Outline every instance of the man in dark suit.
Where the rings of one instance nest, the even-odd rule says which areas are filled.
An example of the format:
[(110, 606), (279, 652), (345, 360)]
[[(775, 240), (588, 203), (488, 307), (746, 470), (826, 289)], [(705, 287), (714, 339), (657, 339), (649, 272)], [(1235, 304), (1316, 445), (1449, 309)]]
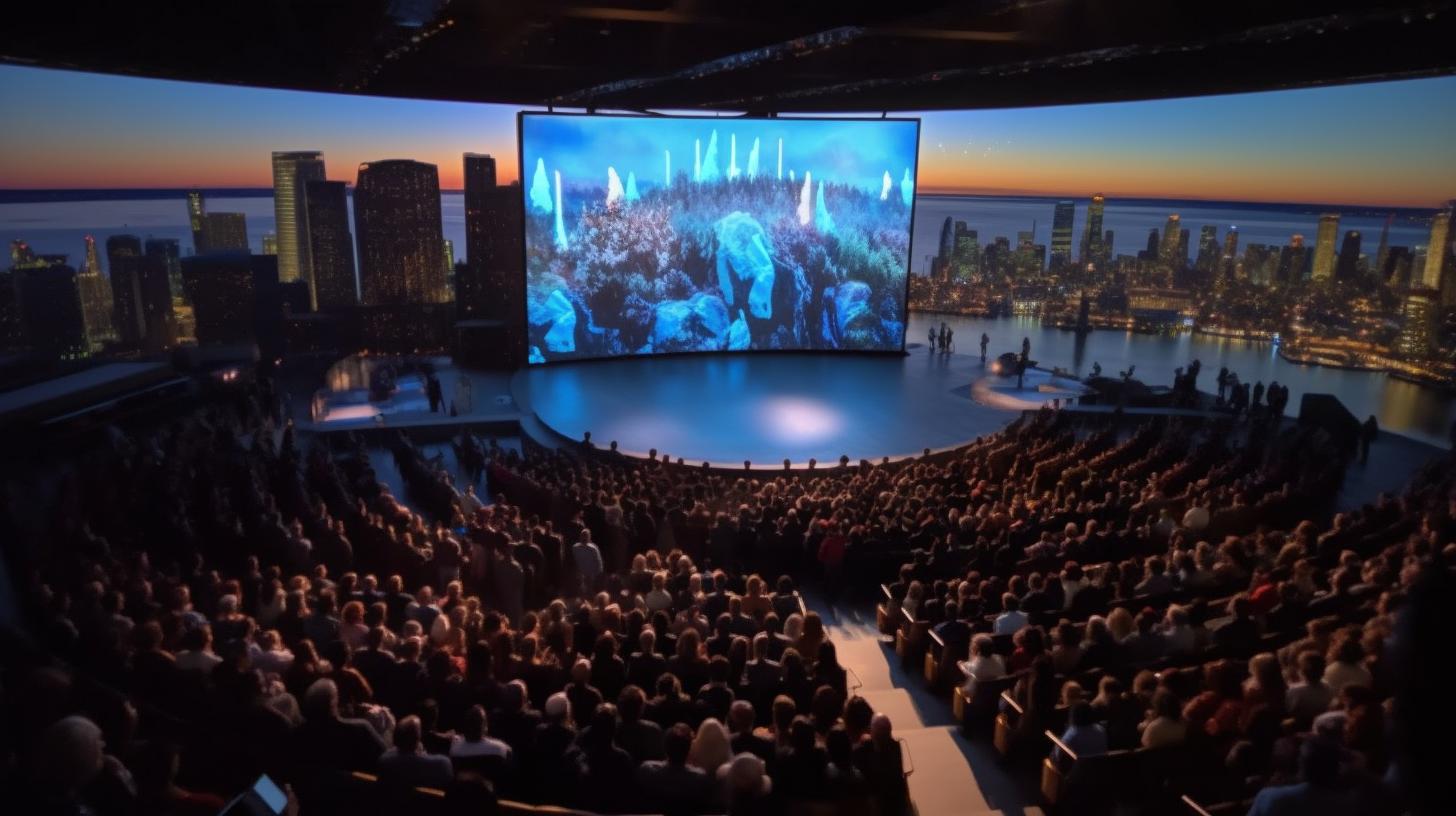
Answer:
[(368, 723), (362, 720), (339, 717), (338, 709), (338, 688), (331, 679), (319, 679), (306, 690), (302, 707), (305, 721), (296, 731), (293, 742), (299, 764), (313, 770), (372, 771), (386, 747), (384, 742)]
[(767, 763), (775, 757), (775, 745), (772, 739), (754, 733), (756, 712), (752, 704), (745, 700), (739, 700), (734, 702), (730, 708), (728, 719), (731, 736), (730, 743), (733, 755), (747, 753), (752, 754)]
[(401, 719), (396, 725), (394, 735), (394, 747), (385, 752), (378, 760), (378, 769), (381, 782), (402, 787), (424, 787), (445, 789), (453, 779), (453, 767), (448, 756), (426, 753), (421, 742), (422, 728), (419, 718), (412, 715)]
[(656, 634), (651, 628), (644, 628), (639, 637), (640, 651), (631, 654), (628, 661), (627, 682), (643, 689), (655, 689), (658, 677), (667, 671), (667, 659), (656, 649)]
[(382, 626), (375, 626), (368, 633), (366, 647), (352, 655), (351, 663), (368, 681), (372, 689), (385, 690), (391, 680), (396, 662), (395, 656), (383, 647), (386, 631)]
[(646, 701), (645, 693), (637, 685), (628, 685), (619, 695), (617, 705), (621, 721), (616, 732), (616, 743), (629, 753), (637, 763), (649, 760), (661, 760), (664, 756), (664, 730), (656, 723), (643, 718)]
[(529, 706), (529, 696), (525, 684), (519, 680), (515, 680), (503, 687), (501, 707), (488, 716), (490, 735), (507, 743), (516, 757), (524, 757), (531, 746), (536, 729), (542, 722), (541, 712)]
[(678, 723), (668, 730), (664, 738), (665, 759), (644, 762), (638, 769), (637, 776), (639, 788), (647, 793), (649, 809), (659, 810), (668, 816), (680, 814), (701, 814), (710, 806), (713, 781), (703, 770), (686, 765), (693, 737), (692, 731), (686, 724)]

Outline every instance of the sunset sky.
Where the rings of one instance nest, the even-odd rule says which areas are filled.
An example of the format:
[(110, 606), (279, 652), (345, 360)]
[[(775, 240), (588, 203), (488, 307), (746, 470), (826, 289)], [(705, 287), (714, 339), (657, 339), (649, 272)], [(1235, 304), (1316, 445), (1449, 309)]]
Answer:
[[(1243, 95), (1080, 106), (923, 113), (918, 184), (922, 192), (949, 192), (1160, 197), (1432, 207), (1456, 195), (1456, 77)], [(360, 162), (406, 157), (439, 165), (442, 188), (461, 187), (461, 152), (486, 152), (497, 156), (502, 183), (516, 178), (515, 107), (307, 93), (138, 79), (0, 66), (0, 109), (6, 112), (0, 135), (0, 188), (250, 187), (271, 185), (269, 155), (272, 150), (322, 149), (330, 178), (354, 182)]]

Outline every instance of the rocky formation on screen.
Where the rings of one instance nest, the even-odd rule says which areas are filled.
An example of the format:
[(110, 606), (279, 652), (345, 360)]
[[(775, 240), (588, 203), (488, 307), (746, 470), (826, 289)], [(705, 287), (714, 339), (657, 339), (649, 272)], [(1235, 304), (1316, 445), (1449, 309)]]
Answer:
[[(897, 195), (889, 171), (853, 186), (816, 167), (797, 174), (776, 155), (774, 168), (763, 168), (759, 139), (747, 143), (746, 165), (739, 166), (734, 133), (711, 131), (698, 140), (692, 167), (675, 172), (667, 150), (646, 167), (624, 167), (621, 162), (575, 178), (538, 161), (531, 178), (527, 212), (527, 269), (529, 344), (532, 362), (579, 357), (690, 351), (762, 349), (899, 349), (902, 345), (911, 183), (908, 167)], [(718, 138), (727, 139), (727, 173), (719, 166)]]

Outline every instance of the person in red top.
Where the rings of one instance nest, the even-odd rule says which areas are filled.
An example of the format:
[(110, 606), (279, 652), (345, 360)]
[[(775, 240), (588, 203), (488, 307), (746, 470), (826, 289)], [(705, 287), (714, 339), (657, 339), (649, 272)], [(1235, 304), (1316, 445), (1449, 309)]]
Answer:
[(824, 571), (826, 594), (831, 603), (838, 598), (842, 581), (843, 568), (848, 542), (846, 525), (842, 523), (825, 522), (826, 529), (818, 550), (818, 559)]

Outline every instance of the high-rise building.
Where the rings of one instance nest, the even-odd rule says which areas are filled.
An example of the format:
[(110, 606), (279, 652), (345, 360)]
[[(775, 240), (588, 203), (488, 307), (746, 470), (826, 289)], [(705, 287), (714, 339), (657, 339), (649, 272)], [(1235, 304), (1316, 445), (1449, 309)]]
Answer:
[(1334, 273), (1337, 237), (1340, 217), (1338, 213), (1327, 213), (1320, 216), (1315, 247), (1311, 279), (1318, 282), (1330, 280)]
[(312, 296), (316, 309), (327, 310), (351, 307), (358, 304), (354, 257), (354, 242), (350, 230), (345, 181), (310, 180), (305, 186), (308, 223), (308, 236), (312, 261)]
[[(1167, 265), (1176, 267), (1182, 265), (1178, 259), (1178, 250), (1182, 232), (1180, 214), (1169, 214), (1163, 233), (1159, 253), (1159, 260)], [(1186, 253), (1181, 261), (1186, 263)]]
[(113, 318), (114, 302), (109, 278), (102, 271), (95, 239), (88, 234), (84, 239), (86, 260), (77, 275), (77, 286), (80, 298), (87, 337), (92, 351), (101, 349), (105, 343), (116, 341)]
[(278, 239), (278, 257), (280, 281), (308, 280), (312, 276), (307, 237), (306, 183), (311, 180), (323, 180), (325, 176), (323, 154), (318, 151), (284, 151), (272, 153), (275, 220)]
[(360, 165), (354, 198), (360, 273), (364, 302), (369, 305), (393, 303), (439, 303), (448, 301), (446, 279), (441, 261), (443, 240), (438, 171), (435, 165), (406, 160), (384, 160)]
[(1335, 276), (1338, 281), (1354, 281), (1358, 275), (1358, 266), (1361, 244), (1361, 233), (1356, 230), (1350, 230), (1345, 233), (1337, 259)]
[(145, 243), (144, 255), (158, 257), (166, 267), (170, 296), (177, 301), (184, 301), (183, 289), (181, 284), (180, 251), (180, 242), (176, 239), (170, 239), (148, 238)]
[[(1220, 271), (1227, 277), (1234, 277), (1236, 272), (1236, 260), (1238, 256), (1238, 226), (1231, 226), (1225, 235), (1222, 254), (1220, 261)], [(1247, 269), (1243, 274), (1246, 279), (1252, 272)]]
[(1092, 196), (1088, 209), (1088, 217), (1085, 240), (1082, 248), (1082, 259), (1084, 263), (1102, 263), (1110, 255), (1111, 247), (1102, 240), (1105, 205), (1105, 197), (1099, 193)]
[(234, 251), (192, 257), (183, 260), (183, 280), (196, 314), (196, 334), (199, 345), (228, 345), (258, 342), (260, 346), (270, 345), (264, 341), (271, 332), (281, 335), (282, 308), (276, 256), (256, 255)]
[(1053, 270), (1070, 264), (1072, 260), (1071, 254), (1075, 212), (1075, 202), (1063, 200), (1055, 204), (1052, 225), (1050, 252), (1050, 265)]
[(1160, 253), (1159, 249), (1161, 241), (1159, 229), (1150, 229), (1146, 247), (1146, 256), (1148, 260), (1158, 260)]
[(206, 212), (204, 194), (199, 189), (187, 190), (186, 196), (190, 226), (194, 242), (193, 247), (193, 254), (202, 254), (209, 251), (206, 236)]
[(1217, 230), (1216, 225), (1203, 225), (1200, 229), (1200, 236), (1195, 263), (1195, 267), (1201, 272), (1206, 274), (1214, 270), (1217, 265), (1218, 253)]
[(1438, 312), (1437, 293), (1433, 290), (1423, 287), (1414, 287), (1406, 294), (1402, 307), (1402, 328), (1396, 344), (1396, 350), (1401, 357), (1413, 360), (1420, 360), (1429, 356), (1433, 348), (1433, 339)]
[(140, 272), (140, 259), (142, 255), (142, 242), (137, 236), (121, 234), (108, 237), (106, 244), (113, 294), (113, 309), (115, 334), (121, 342), (130, 346), (140, 345), (145, 333), (141, 301)]
[(1374, 271), (1376, 276), (1385, 277), (1389, 251), (1389, 232), (1395, 213), (1390, 213), (1383, 224), (1375, 262)]
[(276, 256), (278, 253), (278, 241), (276, 233), (265, 233), (262, 237), (261, 241), (262, 245), (262, 250), (261, 254)]
[(1278, 266), (1277, 279), (1280, 284), (1294, 284), (1303, 280), (1308, 259), (1308, 252), (1304, 242), (1304, 236), (1296, 233), (1292, 235), (1289, 245), (1283, 248)]
[(1456, 202), (1451, 202), (1434, 216), (1431, 226), (1422, 278), (1423, 285), (1430, 289), (1440, 289), (1444, 270), (1451, 251), (1450, 246), (1451, 235), (1450, 228), (1453, 212)]
[(956, 277), (961, 280), (971, 280), (981, 273), (981, 254), (977, 230), (969, 229), (965, 221), (957, 221), (954, 238), (953, 266)]
[[(524, 287), (522, 229), (524, 210), (522, 188), (517, 184), (498, 187), (495, 161), (491, 156), (466, 153), (464, 157), (466, 220), (466, 256), (463, 264), (456, 264), (455, 281), (456, 311), (461, 319), (492, 319), (505, 321), (512, 339), (521, 334), (524, 309)], [(949, 264), (948, 253), (938, 262)], [(512, 349), (511, 359), (519, 357)]]
[(443, 239), (443, 252), (442, 257), (444, 273), (448, 282), (453, 273), (455, 262), (455, 257), (453, 241), (450, 239)]
[(7, 267), (0, 267), (0, 351), (6, 352), (23, 350), (26, 344), (15, 278), (21, 272)]
[(955, 250), (955, 229), (953, 217), (947, 216), (942, 226), (939, 243), (939, 257), (948, 262), (953, 255)]
[(205, 241), (208, 253), (229, 251), (250, 250), (248, 242), (245, 217), (243, 213), (212, 212), (204, 214), (204, 229)]
[(16, 269), (14, 275), (21, 320), (27, 344), (33, 351), (52, 359), (73, 360), (89, 356), (91, 348), (87, 335), (76, 271), (64, 262), (64, 256), (58, 256), (59, 263), (37, 263)]

